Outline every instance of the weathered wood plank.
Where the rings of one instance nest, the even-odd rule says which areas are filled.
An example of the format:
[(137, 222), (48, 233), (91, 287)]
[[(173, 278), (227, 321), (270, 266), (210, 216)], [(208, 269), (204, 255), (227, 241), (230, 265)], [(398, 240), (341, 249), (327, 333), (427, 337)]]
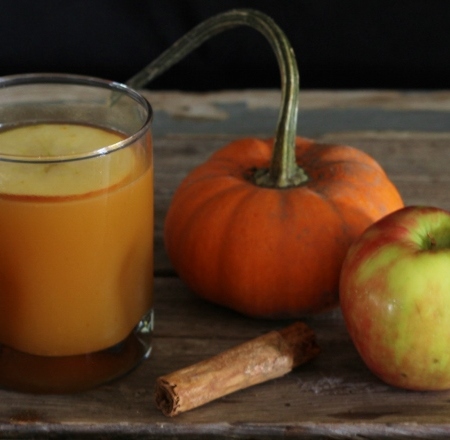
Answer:
[[(298, 134), (307, 137), (316, 137), (329, 133), (338, 132), (375, 130), (380, 131), (420, 131), (430, 133), (439, 133), (448, 131), (448, 122), (450, 107), (449, 91), (423, 92), (372, 91), (301, 91), (299, 101)], [(169, 92), (145, 93), (155, 109), (154, 125), (154, 135), (163, 136), (174, 134), (212, 134), (225, 133), (243, 136), (250, 134), (273, 135), (278, 117), (280, 91), (251, 91), (207, 93), (209, 94)]]

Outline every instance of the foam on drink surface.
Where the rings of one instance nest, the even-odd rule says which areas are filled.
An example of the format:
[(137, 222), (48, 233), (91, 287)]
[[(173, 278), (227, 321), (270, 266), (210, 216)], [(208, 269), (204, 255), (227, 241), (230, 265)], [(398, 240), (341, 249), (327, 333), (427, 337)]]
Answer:
[(42, 161), (43, 158), (52, 160), (61, 157), (74, 156), (102, 149), (123, 140), (124, 136), (114, 132), (91, 126), (73, 124), (47, 123), (45, 124), (27, 125), (9, 129), (0, 132), (0, 153), (3, 157), (14, 156), (19, 156), (23, 159), (38, 159), (39, 163), (32, 163), (0, 160), (0, 193), (14, 195), (43, 196), (64, 196), (82, 194), (107, 188), (120, 182), (128, 176), (134, 165), (135, 157), (132, 151), (127, 148), (120, 149), (111, 154), (101, 154), (95, 157), (83, 160), (57, 161)]

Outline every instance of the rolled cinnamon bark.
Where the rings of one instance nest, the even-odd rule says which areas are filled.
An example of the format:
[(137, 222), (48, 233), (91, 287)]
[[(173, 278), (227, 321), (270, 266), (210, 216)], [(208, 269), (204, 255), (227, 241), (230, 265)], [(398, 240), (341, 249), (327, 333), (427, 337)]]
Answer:
[(282, 376), (289, 372), (294, 368), (312, 359), (318, 355), (320, 350), (317, 344), (314, 332), (305, 323), (297, 322), (279, 331), (273, 331), (221, 353), (211, 358), (164, 376), (159, 377), (156, 382), (155, 400), (158, 408), (167, 416), (174, 416), (241, 389)]

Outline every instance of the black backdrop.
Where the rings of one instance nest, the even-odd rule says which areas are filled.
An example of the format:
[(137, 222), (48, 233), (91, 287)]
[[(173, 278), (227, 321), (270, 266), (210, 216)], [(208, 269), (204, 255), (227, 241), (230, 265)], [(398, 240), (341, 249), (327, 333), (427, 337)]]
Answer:
[[(0, 0), (0, 75), (37, 71), (78, 73), (125, 81), (154, 58), (188, 30), (207, 17), (232, 8), (255, 8), (267, 13), (282, 27), (293, 45), (297, 56), (303, 88), (376, 88), (429, 89), (450, 88), (450, 3), (445, 0), (188, 0)], [(241, 27), (216, 36), (149, 86), (156, 89), (211, 90), (230, 88), (262, 88), (279, 86), (278, 68), (270, 47), (261, 35), (252, 29)]]

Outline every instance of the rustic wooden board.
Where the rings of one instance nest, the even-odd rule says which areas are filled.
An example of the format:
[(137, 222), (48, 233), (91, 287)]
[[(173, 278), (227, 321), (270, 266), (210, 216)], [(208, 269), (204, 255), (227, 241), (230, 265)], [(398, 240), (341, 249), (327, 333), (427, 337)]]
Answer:
[[(417, 393), (400, 390), (384, 384), (367, 370), (352, 345), (338, 310), (304, 319), (316, 332), (323, 352), (318, 358), (282, 378), (238, 392), (172, 419), (164, 417), (156, 408), (153, 401), (153, 386), (157, 377), (201, 360), (268, 331), (286, 326), (288, 322), (250, 319), (200, 300), (191, 293), (175, 275), (164, 251), (162, 235), (164, 217), (175, 189), (186, 173), (221, 146), (241, 135), (233, 130), (233, 115), (227, 115), (235, 103), (244, 100), (248, 114), (262, 110), (277, 115), (277, 93), (242, 93), (183, 97), (179, 94), (151, 94), (157, 99), (155, 127), (161, 114), (170, 121), (174, 132), (161, 132), (155, 139), (156, 201), (155, 240), (156, 279), (155, 284), (156, 329), (152, 357), (124, 379), (88, 392), (71, 395), (29, 395), (0, 390), (0, 438), (158, 438), (165, 439), (282, 438), (450, 438), (450, 392)], [(444, 125), (438, 130), (425, 127), (410, 126), (409, 130), (390, 129), (391, 111), (411, 112), (424, 111), (438, 112), (440, 118), (450, 110), (448, 94), (408, 94), (363, 92), (343, 93), (318, 92), (306, 96), (302, 109), (305, 114), (314, 111), (319, 119), (321, 110), (355, 111), (368, 108), (384, 121), (383, 130), (358, 127), (354, 130), (328, 130), (326, 126), (316, 135), (319, 141), (344, 143), (363, 149), (379, 161), (400, 190), (407, 204), (431, 204), (450, 209), (450, 179), (447, 169), (450, 157), (450, 136)], [(247, 135), (269, 136), (273, 127), (249, 116), (248, 126), (240, 125)], [(197, 128), (186, 135), (179, 131), (178, 116), (186, 119)], [(221, 123), (221, 132), (209, 133), (203, 124)], [(190, 112), (180, 115), (174, 108)]]
[(127, 434), (132, 437), (149, 436), (156, 438), (216, 438), (238, 437), (243, 438), (278, 438), (284, 436), (307, 438), (348, 438), (355, 436), (371, 438), (407, 435), (411, 437), (438, 437), (450, 428), (450, 394), (446, 392), (436, 393), (415, 393), (394, 389), (382, 383), (368, 372), (350, 343), (338, 311), (305, 320), (316, 330), (322, 351), (317, 359), (282, 378), (244, 390), (172, 419), (165, 418), (155, 407), (153, 401), (153, 383), (158, 376), (201, 360), (240, 343), (248, 338), (257, 336), (287, 323), (249, 319), (206, 303), (191, 295), (177, 279), (157, 279), (157, 324), (153, 357), (124, 379), (89, 392), (66, 396), (37, 396), (6, 392), (1, 392), (0, 436), (11, 438), (38, 437), (47, 438), (70, 435), (71, 439), (91, 433), (110, 439)]

